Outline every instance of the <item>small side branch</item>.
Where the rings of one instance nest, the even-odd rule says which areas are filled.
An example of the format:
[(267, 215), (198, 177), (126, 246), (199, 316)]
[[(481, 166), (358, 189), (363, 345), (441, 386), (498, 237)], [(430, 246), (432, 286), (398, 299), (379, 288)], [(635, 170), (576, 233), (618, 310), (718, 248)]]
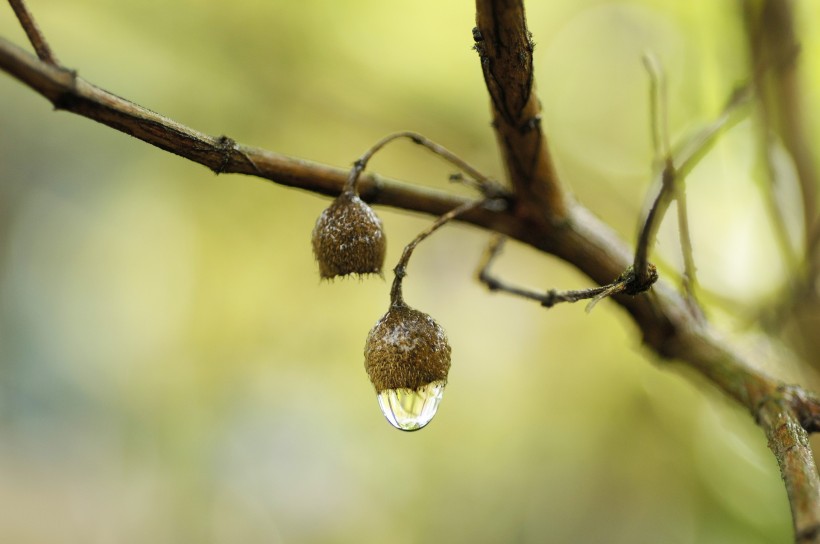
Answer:
[(38, 25), (25, 4), (24, 0), (8, 0), (13, 10), (35, 51), (39, 59), (49, 64), (56, 66), (58, 65), (57, 61)]
[(345, 189), (356, 193), (358, 179), (367, 166), (372, 156), (383, 148), (389, 143), (399, 139), (408, 139), (414, 143), (427, 149), (457, 167), (461, 172), (470, 177), (466, 178), (461, 174), (452, 175), (450, 179), (461, 181), (474, 187), (488, 199), (497, 198), (505, 198), (509, 195), (500, 184), (483, 174), (467, 162), (443, 146), (415, 132), (409, 131), (404, 131), (391, 134), (381, 139), (364, 153), (360, 158), (355, 161), (346, 184)]
[[(643, 57), (643, 61), (648, 73), (650, 82), (650, 114), (652, 138), (655, 155), (655, 165), (662, 165), (666, 169), (674, 172), (674, 165), (669, 130), (669, 113), (666, 79), (660, 62), (652, 53), (646, 53)], [(684, 266), (684, 272), (682, 278), (683, 287), (690, 307), (694, 315), (702, 316), (702, 312), (697, 302), (695, 288), (697, 282), (695, 265), (688, 221), (688, 210), (684, 179), (680, 179), (675, 185), (672, 196), (677, 203), (677, 211), (679, 234)], [(641, 261), (645, 260), (647, 256), (641, 255)], [(639, 244), (639, 251), (646, 246)], [(635, 270), (642, 270), (639, 266)]]
[(553, 289), (543, 292), (535, 291), (509, 284), (493, 276), (489, 270), (491, 265), (501, 252), (506, 238), (502, 236), (496, 235), (491, 239), (479, 264), (477, 275), (478, 280), (487, 286), (490, 291), (500, 291), (523, 298), (536, 301), (546, 308), (550, 308), (559, 303), (573, 303), (582, 300), (590, 300), (586, 308), (587, 313), (601, 300), (607, 297), (622, 293), (630, 295), (636, 295), (646, 291), (658, 278), (657, 272), (654, 266), (650, 264), (650, 277), (642, 284), (631, 267), (612, 282), (603, 286), (579, 290), (570, 290), (560, 291)]
[(696, 268), (694, 260), (694, 255), (689, 226), (688, 204), (683, 180), (676, 184), (675, 194), (675, 198), (677, 206), (678, 227), (684, 264), (683, 283), (683, 288), (692, 311), (695, 315), (702, 316), (702, 311), (698, 303), (696, 292), (697, 283)]
[(391, 289), (390, 296), (392, 305), (399, 305), (404, 304), (402, 292), (402, 284), (403, 280), (406, 275), (406, 270), (410, 257), (417, 246), (424, 240), (437, 230), (450, 221), (470, 211), (478, 208), (488, 203), (488, 200), (479, 200), (477, 201), (469, 201), (451, 210), (437, 218), (433, 223), (420, 233), (405, 247), (399, 260), (394, 269), (394, 280)]
[[(747, 85), (735, 90), (718, 118), (697, 133), (683, 145), (678, 153), (666, 157), (659, 181), (660, 188), (640, 229), (633, 266), (639, 279), (644, 280), (649, 277), (648, 258), (649, 251), (655, 240), (662, 220), (671, 202), (676, 195), (676, 186), (682, 183), (685, 178), (714, 144), (719, 136), (738, 118), (735, 114), (751, 100), (751, 88)], [(684, 224), (687, 230), (688, 237), (688, 226)]]

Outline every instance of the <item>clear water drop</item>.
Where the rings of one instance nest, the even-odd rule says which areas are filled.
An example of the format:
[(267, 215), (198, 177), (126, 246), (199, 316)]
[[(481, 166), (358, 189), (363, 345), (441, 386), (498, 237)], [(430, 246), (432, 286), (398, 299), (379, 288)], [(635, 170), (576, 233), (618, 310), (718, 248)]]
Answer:
[(434, 381), (416, 390), (404, 388), (398, 389), (387, 389), (378, 394), (378, 401), (381, 409), (387, 420), (396, 428), (405, 431), (416, 431), (427, 425), (435, 415), (439, 404), (442, 398), (445, 385), (445, 381)]

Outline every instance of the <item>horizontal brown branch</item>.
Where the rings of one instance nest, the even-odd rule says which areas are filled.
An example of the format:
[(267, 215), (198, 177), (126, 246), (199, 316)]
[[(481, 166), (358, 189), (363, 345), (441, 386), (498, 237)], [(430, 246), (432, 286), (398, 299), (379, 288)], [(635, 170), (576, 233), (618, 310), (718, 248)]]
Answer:
[[(817, 510), (820, 486), (816, 470), (804, 449), (789, 448), (787, 440), (802, 439), (797, 431), (781, 436), (784, 420), (771, 406), (784, 406), (785, 423), (800, 421), (796, 414), (817, 412), (797, 408), (795, 390), (757, 370), (760, 366), (741, 350), (718, 335), (707, 323), (693, 319), (684, 299), (668, 285), (658, 281), (649, 294), (636, 297), (620, 295), (614, 298), (632, 316), (648, 347), (661, 357), (676, 359), (699, 371), (719, 388), (748, 409), (758, 420), (768, 435), (783, 472), (793, 509), (803, 509), (795, 517), (797, 534), (810, 534), (811, 528), (820, 526), (820, 514)], [(203, 165), (218, 173), (238, 173), (264, 178), (284, 185), (326, 195), (340, 194), (349, 171), (240, 144), (227, 137), (206, 135), (108, 92), (80, 78), (70, 70), (48, 64), (7, 41), (0, 38), (0, 69), (48, 99), (55, 107), (94, 120), (167, 151)], [(522, 213), (516, 205), (505, 211), (478, 209), (462, 215), (459, 220), (506, 235), (569, 262), (601, 286), (620, 275), (633, 261), (632, 251), (611, 229), (582, 206), (564, 201), (554, 180), (547, 182), (554, 173), (548, 163), (543, 163), (541, 184), (517, 193), (518, 199), (536, 194), (546, 206), (552, 201), (552, 214), (561, 209), (561, 222), (546, 221), (539, 214)], [(466, 202), (464, 198), (372, 175), (363, 175), (358, 184), (363, 198), (375, 203), (439, 216)], [(534, 140), (522, 133), (522, 142), (544, 144), (540, 136)], [(536, 154), (532, 156), (548, 162), (548, 156)]]
[[(206, 135), (97, 87), (76, 76), (74, 72), (47, 64), (0, 37), (0, 68), (49, 100), (58, 108), (92, 119), (158, 147), (203, 165), (218, 173), (238, 173), (265, 178), (280, 184), (326, 195), (340, 194), (349, 171), (236, 143), (229, 138)], [(753, 411), (762, 396), (772, 394), (781, 384), (762, 373), (705, 325), (693, 324), (682, 298), (668, 285), (658, 281), (648, 296), (615, 298), (630, 313), (643, 334), (645, 343), (662, 357), (682, 359), (701, 371), (728, 394)], [(548, 228), (508, 211), (477, 210), (463, 215), (459, 220), (500, 233), (558, 257), (574, 265), (600, 285), (606, 284), (626, 269), (632, 262), (631, 250), (611, 229), (579, 204), (568, 208), (567, 218), (560, 226)], [(362, 197), (370, 202), (439, 216), (467, 201), (462, 197), (368, 174), (361, 177), (360, 184)]]

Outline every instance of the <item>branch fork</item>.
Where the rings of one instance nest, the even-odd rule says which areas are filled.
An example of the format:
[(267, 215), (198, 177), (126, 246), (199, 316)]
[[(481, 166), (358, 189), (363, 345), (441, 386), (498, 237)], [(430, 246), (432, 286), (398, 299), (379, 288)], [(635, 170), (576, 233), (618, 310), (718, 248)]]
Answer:
[[(625, 294), (641, 291), (653, 275), (647, 263), (633, 261), (628, 247), (591, 213), (565, 196), (552, 161), (540, 118), (540, 106), (532, 88), (532, 42), (527, 31), (522, 0), (477, 0), (477, 25), (474, 36), (493, 106), (493, 123), (513, 193), (502, 200), (513, 204), (500, 210), (491, 204), (479, 205), (458, 196), (364, 174), (357, 180), (364, 200), (438, 216), (466, 207), (452, 217), (515, 239), (570, 262), (596, 282)], [(696, 320), (686, 308), (686, 299), (661, 282), (653, 288), (655, 296), (617, 297), (616, 301), (629, 313), (654, 351), (693, 367), (741, 405), (752, 411), (768, 438), (785, 481), (797, 542), (820, 542), (820, 480), (805, 434), (820, 430), (820, 404), (815, 397), (797, 386), (788, 386), (759, 371), (746, 354), (720, 337), (706, 320)], [(280, 184), (330, 196), (341, 194), (349, 179), (349, 171), (234, 143), (228, 139), (209, 136), (96, 87), (60, 66), (21, 0), (10, 0), (37, 54), (37, 58), (0, 38), (0, 68), (61, 108), (96, 121), (222, 173), (239, 173), (268, 179)], [(658, 153), (666, 159), (672, 156), (674, 168), (661, 175), (681, 181), (751, 99), (752, 89), (746, 85), (733, 94), (721, 115), (674, 154)], [(506, 285), (490, 276), (488, 268), (494, 252), (490, 246), (479, 274), (490, 288), (509, 292), (551, 304), (581, 300), (575, 291), (532, 292)], [(671, 191), (662, 188), (680, 184), (661, 181), (661, 193), (652, 208), (662, 208)], [(648, 247), (658, 218), (643, 223)], [(820, 246), (816, 221), (811, 230), (814, 250)], [(397, 279), (407, 271), (397, 266)]]

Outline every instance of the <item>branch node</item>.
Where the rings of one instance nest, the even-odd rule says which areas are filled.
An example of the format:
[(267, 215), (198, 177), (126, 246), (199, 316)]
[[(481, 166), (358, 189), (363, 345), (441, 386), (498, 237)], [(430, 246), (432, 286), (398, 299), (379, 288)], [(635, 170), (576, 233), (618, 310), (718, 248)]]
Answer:
[(223, 135), (218, 138), (218, 146), (219, 150), (222, 155), (220, 163), (213, 171), (218, 175), (225, 171), (230, 162), (232, 153), (236, 148), (236, 141), (225, 135)]
[(541, 306), (547, 308), (552, 308), (556, 304), (557, 300), (557, 290), (553, 289), (548, 290), (544, 299), (541, 303)]
[(631, 266), (612, 283), (622, 283), (624, 286), (623, 292), (628, 295), (637, 295), (646, 291), (657, 281), (659, 276), (655, 265), (648, 262), (644, 274), (637, 274), (632, 266)]
[(77, 70), (60, 67), (61, 70), (69, 76), (70, 82), (67, 89), (60, 93), (56, 99), (52, 100), (52, 104), (55, 110), (70, 110), (76, 99), (79, 94), (77, 90), (77, 86), (78, 74)]
[(541, 126), (542, 117), (540, 113), (534, 116), (530, 117), (525, 123), (522, 128), (522, 133), (524, 133), (535, 130), (540, 130)]

